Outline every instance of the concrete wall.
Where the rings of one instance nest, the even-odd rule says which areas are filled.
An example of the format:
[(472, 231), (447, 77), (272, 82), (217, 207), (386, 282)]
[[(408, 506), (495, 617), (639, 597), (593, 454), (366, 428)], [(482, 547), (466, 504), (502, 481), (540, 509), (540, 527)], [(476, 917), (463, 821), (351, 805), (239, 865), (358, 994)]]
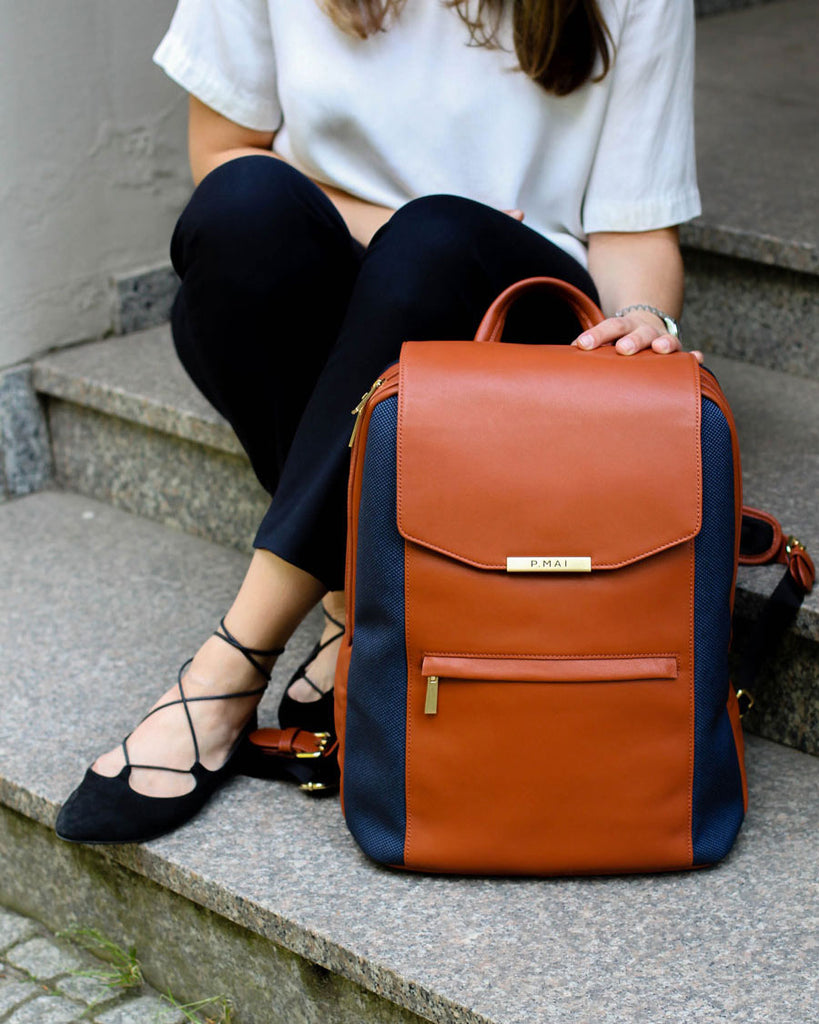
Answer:
[(0, 0), (0, 368), (57, 345), (104, 334), (112, 325), (110, 275), (166, 261), (171, 230), (191, 188), (185, 154), (185, 94), (151, 63), (151, 54), (170, 21), (175, 0)]

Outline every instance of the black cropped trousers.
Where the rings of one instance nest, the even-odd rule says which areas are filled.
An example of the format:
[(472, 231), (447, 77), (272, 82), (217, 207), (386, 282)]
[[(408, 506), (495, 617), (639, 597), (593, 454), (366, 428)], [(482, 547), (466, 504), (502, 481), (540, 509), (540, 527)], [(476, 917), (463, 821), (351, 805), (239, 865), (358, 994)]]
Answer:
[[(408, 202), (378, 231), (366, 249), (352, 237), (334, 205), (311, 180), (282, 161), (261, 155), (238, 158), (217, 168), (200, 183), (176, 225), (171, 245), (172, 262), (182, 282), (171, 314), (176, 352), (196, 385), (232, 425), (271, 501), (254, 542), (311, 574), (331, 590), (343, 588), (351, 410), (381, 372), (398, 358), (403, 340), (472, 338), (486, 308), (505, 287), (524, 277), (544, 275), (562, 278), (598, 299), (590, 276), (577, 261), (534, 231), (503, 212), (460, 196), (431, 195)], [(504, 340), (531, 343), (568, 343), (580, 332), (574, 316), (548, 294), (524, 295), (509, 315)]]

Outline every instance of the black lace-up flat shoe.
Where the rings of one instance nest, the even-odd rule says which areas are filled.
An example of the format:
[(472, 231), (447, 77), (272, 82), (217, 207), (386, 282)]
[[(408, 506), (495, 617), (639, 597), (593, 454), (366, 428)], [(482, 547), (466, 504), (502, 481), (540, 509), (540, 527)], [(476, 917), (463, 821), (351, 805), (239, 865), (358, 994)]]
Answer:
[[(279, 722), (282, 729), (294, 727), (316, 733), (327, 733), (335, 736), (334, 713), (334, 692), (332, 688), (325, 693), (308, 675), (307, 669), (321, 651), (344, 635), (345, 627), (343, 623), (336, 619), (323, 608), (324, 616), (331, 622), (338, 627), (339, 631), (324, 642), (318, 641), (309, 654), (290, 678), (282, 696), (278, 711)], [(320, 696), (316, 701), (298, 701), (290, 696), (291, 687), (302, 678)]]
[[(264, 686), (235, 693), (189, 697), (185, 693), (183, 676), (192, 659), (185, 662), (179, 671), (177, 687), (180, 696), (151, 710), (141, 721), (165, 709), (181, 704), (184, 709), (194, 748), (194, 762), (188, 770), (159, 765), (133, 764), (130, 759), (127, 744), (131, 734), (122, 742), (125, 764), (117, 776), (107, 777), (88, 769), (81, 784), (68, 798), (59, 812), (55, 828), (58, 837), (69, 842), (95, 844), (130, 843), (147, 841), (168, 833), (191, 819), (225, 781), (242, 770), (248, 744), (247, 737), (258, 726), (255, 709), (222, 766), (210, 771), (201, 762), (198, 742), (189, 707), (193, 702), (232, 699), (263, 694), (271, 674), (256, 658), (280, 655), (284, 648), (264, 650), (245, 647), (229, 632), (223, 618), (215, 635), (242, 653), (266, 681)], [(130, 786), (130, 774), (135, 767), (192, 776), (195, 784), (191, 791), (180, 796), (154, 797), (139, 793)]]

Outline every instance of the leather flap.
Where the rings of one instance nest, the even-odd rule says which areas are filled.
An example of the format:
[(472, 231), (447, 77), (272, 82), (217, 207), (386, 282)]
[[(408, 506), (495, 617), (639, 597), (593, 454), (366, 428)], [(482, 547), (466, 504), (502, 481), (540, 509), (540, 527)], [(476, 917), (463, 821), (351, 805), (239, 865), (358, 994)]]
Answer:
[(508, 557), (547, 559), (590, 557), (592, 570), (621, 567), (697, 536), (701, 521), (700, 394), (698, 364), (691, 354), (658, 355), (649, 351), (625, 358), (609, 347), (585, 353), (573, 347), (428, 341), (404, 343), (400, 359), (398, 442), (398, 527), (404, 538), (477, 567), (506, 570)]

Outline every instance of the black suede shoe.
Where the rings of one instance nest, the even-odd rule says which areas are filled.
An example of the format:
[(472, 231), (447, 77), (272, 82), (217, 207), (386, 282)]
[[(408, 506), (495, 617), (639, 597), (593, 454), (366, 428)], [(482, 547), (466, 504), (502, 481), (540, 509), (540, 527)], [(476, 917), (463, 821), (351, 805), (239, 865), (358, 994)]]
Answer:
[[(186, 697), (183, 685), (183, 675), (192, 658), (179, 669), (178, 684), (179, 698), (165, 703), (150, 711), (141, 721), (166, 708), (180, 704), (184, 707), (193, 744), (195, 761), (188, 770), (156, 765), (132, 764), (128, 753), (127, 738), (121, 743), (126, 764), (115, 777), (102, 776), (89, 767), (81, 784), (68, 798), (59, 812), (55, 828), (58, 837), (69, 842), (98, 844), (143, 842), (164, 835), (188, 821), (200, 810), (219, 786), (241, 770), (248, 746), (247, 736), (258, 726), (255, 710), (222, 766), (212, 772), (201, 763), (198, 743), (188, 705), (193, 702), (247, 697), (262, 694), (267, 685), (251, 690), (211, 696)], [(180, 796), (154, 797), (139, 793), (131, 787), (129, 779), (134, 767), (191, 775), (196, 783), (191, 791)], [(223, 618), (215, 635), (241, 652), (267, 682), (271, 674), (255, 659), (282, 654), (283, 648), (264, 650), (244, 647), (227, 629)]]
[[(335, 736), (334, 709), (334, 689), (323, 692), (307, 674), (307, 669), (321, 651), (344, 635), (345, 627), (343, 623), (336, 619), (323, 608), (324, 616), (339, 628), (339, 632), (323, 642), (317, 642), (309, 654), (292, 675), (285, 688), (278, 710), (279, 723), (282, 729), (294, 727), (315, 733), (327, 733)], [(300, 679), (304, 679), (319, 695), (319, 699), (312, 701), (297, 701), (288, 694), (292, 686)]]

